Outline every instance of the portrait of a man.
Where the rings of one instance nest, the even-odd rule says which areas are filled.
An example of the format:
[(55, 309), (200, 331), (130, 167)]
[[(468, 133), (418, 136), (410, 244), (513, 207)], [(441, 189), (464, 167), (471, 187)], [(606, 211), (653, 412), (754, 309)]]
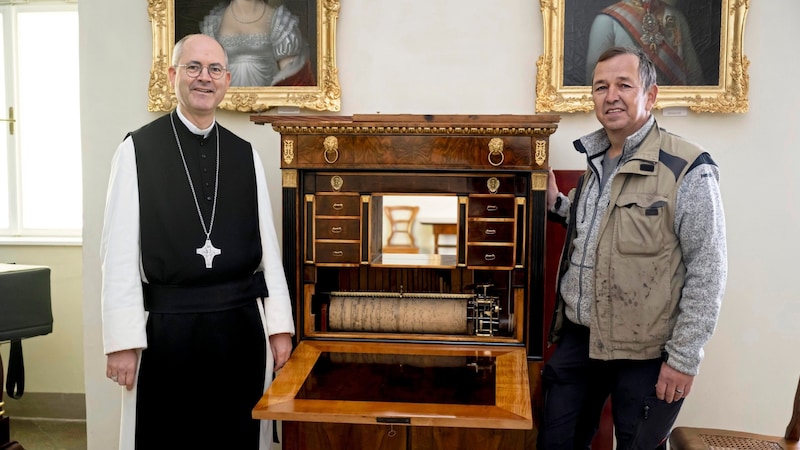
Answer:
[(612, 46), (638, 47), (643, 49), (658, 67), (658, 84), (662, 86), (715, 86), (719, 84), (721, 9), (722, 0), (565, 0), (564, 49), (564, 86), (590, 86), (594, 64), (601, 53)]
[(225, 49), (228, 55), (228, 69), (231, 74), (231, 87), (311, 86), (316, 85), (316, 1), (300, 0), (215, 0), (208, 1), (175, 0), (175, 41), (188, 34), (201, 33), (215, 38)]

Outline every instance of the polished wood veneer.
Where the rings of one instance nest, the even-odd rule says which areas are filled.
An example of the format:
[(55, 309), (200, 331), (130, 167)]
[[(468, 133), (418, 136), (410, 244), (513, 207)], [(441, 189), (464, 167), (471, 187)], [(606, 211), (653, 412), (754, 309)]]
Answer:
[[(295, 307), (299, 342), (292, 356), (254, 410), (254, 418), (282, 420), (285, 450), (331, 448), (366, 449), (520, 449), (535, 448), (537, 406), (540, 402), (539, 375), (544, 358), (545, 250), (546, 199), (549, 136), (557, 130), (558, 115), (389, 115), (373, 114), (348, 116), (251, 116), (253, 123), (270, 126), (280, 134), (283, 195), (283, 239), (284, 263)], [(447, 197), (456, 205), (449, 218), (436, 218), (454, 238), (452, 248), (399, 254), (385, 246), (384, 207), (389, 198), (413, 204), (426, 198)], [(445, 328), (459, 331), (445, 333), (430, 325), (437, 317), (414, 317), (443, 299), (460, 301), (466, 302), (464, 325)], [(335, 327), (330, 319), (334, 305), (337, 313)], [(447, 321), (459, 320), (448, 312)], [(432, 329), (413, 332), (420, 326)]]
[[(346, 342), (302, 341), (283, 370), (254, 410), (254, 417), (264, 419), (295, 420), (306, 422), (328, 422), (374, 424), (378, 423), (426, 426), (448, 426), (478, 428), (529, 429), (532, 425), (527, 365), (524, 349), (511, 347), (461, 346), (434, 346), (422, 344), (375, 343), (364, 342), (356, 346)], [(321, 388), (308, 381), (322, 357), (329, 355), (385, 355), (389, 357), (408, 356), (405, 366), (420, 373), (446, 372), (457, 367), (448, 363), (461, 358), (477, 364), (482, 360), (487, 367), (474, 369), (488, 371), (486, 376), (493, 391), (488, 395), (481, 395), (482, 391), (464, 392), (461, 398), (436, 395), (437, 402), (432, 402), (419, 392), (410, 392), (408, 397), (419, 401), (398, 401), (398, 393), (385, 393), (382, 399), (363, 400), (364, 392), (343, 393), (330, 386)], [(370, 380), (376, 383), (388, 383), (393, 377), (398, 379), (404, 365), (398, 362), (379, 364), (387, 367)], [(357, 382), (366, 384), (370, 378), (359, 378)], [(362, 389), (372, 395), (374, 386)], [(457, 384), (464, 381), (454, 379), (450, 383)], [(303, 390), (310, 391), (297, 396)]]

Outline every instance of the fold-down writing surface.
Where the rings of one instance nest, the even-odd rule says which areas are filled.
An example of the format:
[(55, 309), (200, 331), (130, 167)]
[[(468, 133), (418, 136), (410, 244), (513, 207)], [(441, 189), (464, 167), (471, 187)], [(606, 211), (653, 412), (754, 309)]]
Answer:
[[(300, 343), (287, 364), (280, 372), (253, 411), (253, 418), (308, 422), (353, 423), (357, 424), (398, 423), (411, 425), (479, 428), (530, 429), (532, 425), (529, 385), (525, 352), (523, 347), (473, 346), (452, 345), (306, 341)], [(465, 384), (465, 389), (451, 387), (448, 392), (427, 396), (419, 391), (420, 387), (431, 388), (431, 379), (412, 381), (411, 372), (437, 377), (467, 373), (471, 370), (475, 373)], [(350, 383), (344, 396), (335, 386), (323, 386), (318, 375), (330, 369), (331, 359), (336, 361), (337, 378), (347, 376), (347, 365), (352, 364), (354, 380), (363, 382), (364, 388), (361, 393), (352, 390), (359, 383)], [(376, 382), (386, 386), (386, 396), (380, 399), (380, 389), (375, 389)], [(365, 367), (381, 367), (378, 371), (370, 370), (370, 378), (363, 378)], [(401, 374), (404, 365), (415, 368)], [(407, 395), (402, 394), (407, 387)]]

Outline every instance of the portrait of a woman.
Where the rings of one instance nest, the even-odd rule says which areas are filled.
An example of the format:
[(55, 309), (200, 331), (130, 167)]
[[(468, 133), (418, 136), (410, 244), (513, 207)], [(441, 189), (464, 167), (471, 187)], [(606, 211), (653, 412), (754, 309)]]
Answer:
[(225, 49), (228, 55), (228, 69), (231, 74), (231, 86), (307, 86), (315, 84), (315, 78), (311, 70), (309, 45), (300, 30), (298, 17), (293, 14), (283, 5), (273, 7), (265, 0), (227, 0), (213, 7), (199, 24), (200, 32), (215, 38)]

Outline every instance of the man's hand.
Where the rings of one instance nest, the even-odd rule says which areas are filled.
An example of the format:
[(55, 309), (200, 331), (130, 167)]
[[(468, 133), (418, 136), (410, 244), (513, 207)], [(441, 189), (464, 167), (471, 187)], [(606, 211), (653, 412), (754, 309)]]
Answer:
[(664, 400), (668, 403), (679, 400), (688, 396), (692, 387), (694, 376), (684, 374), (670, 367), (665, 363), (662, 364), (656, 387), (656, 395), (660, 400)]
[(269, 341), (274, 361), (274, 371), (281, 369), (288, 360), (292, 351), (292, 341), (291, 334), (287, 333), (282, 333), (273, 335), (269, 336)]
[(546, 193), (547, 207), (548, 211), (552, 210), (558, 196), (559, 191), (552, 168), (548, 168), (548, 184)]
[(119, 385), (124, 386), (131, 391), (135, 383), (136, 372), (138, 360), (137, 349), (129, 349), (107, 354), (107, 363), (106, 376)]

